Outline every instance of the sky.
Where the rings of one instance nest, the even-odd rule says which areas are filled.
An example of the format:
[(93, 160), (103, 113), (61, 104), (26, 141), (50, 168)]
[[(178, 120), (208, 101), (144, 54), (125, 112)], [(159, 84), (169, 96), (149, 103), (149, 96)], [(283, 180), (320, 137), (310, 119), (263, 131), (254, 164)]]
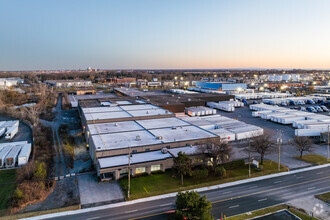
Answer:
[(0, 0), (0, 71), (27, 70), (84, 69), (88, 67), (104, 69), (202, 69), (253, 68), (301, 68), (330, 69), (330, 0), (103, 0), (31, 0), (27, 1), (15, 0)]

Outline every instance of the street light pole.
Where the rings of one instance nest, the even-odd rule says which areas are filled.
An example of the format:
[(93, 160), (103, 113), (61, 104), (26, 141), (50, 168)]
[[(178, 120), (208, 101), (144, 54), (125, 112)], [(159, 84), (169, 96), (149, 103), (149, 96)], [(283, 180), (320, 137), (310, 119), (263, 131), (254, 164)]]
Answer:
[(328, 139), (327, 137), (328, 141), (327, 152), (327, 160), (329, 163), (330, 159), (330, 153), (329, 150), (330, 152), (329, 147), (329, 135), (330, 131), (329, 133), (330, 127), (330, 125), (328, 125)]
[(249, 142), (249, 177), (251, 177), (251, 152), (250, 139)]
[(128, 168), (128, 188), (127, 197), (130, 198), (130, 172), (131, 168), (130, 163), (131, 159), (130, 158), (131, 158), (130, 151), (130, 146), (129, 149), (129, 156), (128, 154), (129, 158), (129, 162), (128, 160), (129, 164), (127, 165), (129, 165)]
[(282, 133), (281, 135), (281, 130), (279, 130), (279, 138), (277, 139), (278, 147), (278, 171), (280, 171), (280, 159), (281, 145), (282, 140), (281, 137)]

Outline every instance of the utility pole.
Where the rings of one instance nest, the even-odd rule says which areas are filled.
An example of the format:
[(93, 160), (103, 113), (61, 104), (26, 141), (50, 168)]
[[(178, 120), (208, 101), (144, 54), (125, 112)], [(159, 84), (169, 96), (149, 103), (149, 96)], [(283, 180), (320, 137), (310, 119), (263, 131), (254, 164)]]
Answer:
[(129, 161), (127, 162), (129, 162), (128, 166), (129, 164), (128, 169), (128, 188), (127, 197), (130, 198), (130, 172), (131, 168), (130, 164), (131, 158), (130, 152), (130, 148), (129, 146), (129, 151), (128, 158), (129, 156)]
[(327, 160), (329, 163), (330, 159), (330, 153), (329, 150), (330, 152), (329, 147), (329, 135), (330, 131), (329, 133), (330, 127), (330, 125), (328, 125), (328, 139), (327, 137), (328, 141), (327, 152)]
[(247, 176), (251, 177), (251, 150), (250, 139), (249, 141), (249, 175)]
[(280, 171), (280, 157), (281, 145), (282, 141), (281, 137), (282, 133), (281, 135), (281, 130), (279, 130), (279, 138), (277, 139), (278, 147), (278, 171)]

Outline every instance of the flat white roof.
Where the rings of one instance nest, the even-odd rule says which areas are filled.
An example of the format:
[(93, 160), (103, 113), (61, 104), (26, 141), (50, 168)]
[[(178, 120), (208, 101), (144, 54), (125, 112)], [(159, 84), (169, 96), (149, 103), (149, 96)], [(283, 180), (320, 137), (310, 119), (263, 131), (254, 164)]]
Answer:
[(116, 101), (117, 104), (123, 105), (128, 104), (133, 104), (129, 101), (125, 100), (121, 101)]
[[(157, 138), (148, 132), (149, 131), (143, 130), (139, 130), (141, 131), (137, 131), (123, 132), (119, 134), (115, 133), (107, 134), (95, 135), (91, 136), (92, 141), (94, 142), (94, 146), (96, 147), (96, 151), (101, 150), (121, 149), (122, 148), (134, 147), (141, 146), (157, 144), (161, 144), (162, 142), (161, 140), (155, 139)], [(137, 140), (137, 136), (139, 136), (140, 140)]]
[(142, 104), (140, 105), (133, 105), (125, 106), (121, 106), (121, 108), (127, 111), (134, 110), (152, 109), (160, 109), (160, 108), (151, 104)]
[[(141, 153), (131, 154), (131, 164), (136, 164), (145, 162), (161, 160), (166, 159), (172, 157), (169, 153), (165, 153), (165, 154), (160, 151), (150, 151), (152, 152), (147, 152)], [(121, 155), (123, 156), (118, 156), (103, 158), (99, 158), (98, 161), (101, 169), (104, 168), (115, 167), (119, 166), (128, 165), (128, 155)]]
[(142, 127), (137, 123), (134, 121), (124, 121), (122, 122), (116, 122), (106, 123), (92, 124), (88, 124), (88, 128), (90, 132), (91, 135), (100, 134), (112, 133), (130, 131), (139, 130), (143, 130), (143, 127)]
[[(198, 147), (196, 146), (192, 146), (190, 147), (184, 147), (169, 149), (167, 149), (168, 153), (163, 153), (159, 150), (155, 151), (132, 154), (131, 155), (131, 164), (145, 163), (146, 162), (162, 160), (173, 157), (172, 155), (177, 156), (177, 155), (180, 151), (186, 153), (187, 155), (191, 155), (198, 154)], [(106, 168), (121, 166), (128, 165), (128, 155), (123, 155), (119, 156), (116, 156), (103, 158), (99, 158), (98, 161), (101, 169)]]
[(158, 108), (154, 109), (140, 110), (136, 110), (126, 111), (134, 117), (149, 116), (159, 115), (163, 115), (172, 114), (172, 113), (164, 109)]
[(190, 124), (186, 122), (175, 117), (171, 117), (169, 118), (152, 119), (146, 120), (137, 120), (136, 122), (138, 123), (146, 129), (165, 128), (165, 127), (180, 126), (185, 126), (190, 125)]
[(87, 120), (95, 120), (110, 119), (123, 118), (127, 118), (132, 117), (131, 115), (124, 111), (120, 111), (122, 112), (103, 112), (97, 113), (85, 114), (86, 121)]
[(153, 129), (148, 131), (150, 132), (157, 137), (161, 136), (164, 143), (166, 143), (180, 141), (194, 140), (199, 139), (212, 137), (216, 137), (217, 136), (200, 128), (195, 126), (185, 126), (183, 127), (178, 127), (175, 129), (169, 128)]
[(120, 107), (114, 106), (116, 107), (98, 107), (86, 108), (82, 108), (83, 113), (87, 114), (92, 113), (110, 112), (123, 111)]

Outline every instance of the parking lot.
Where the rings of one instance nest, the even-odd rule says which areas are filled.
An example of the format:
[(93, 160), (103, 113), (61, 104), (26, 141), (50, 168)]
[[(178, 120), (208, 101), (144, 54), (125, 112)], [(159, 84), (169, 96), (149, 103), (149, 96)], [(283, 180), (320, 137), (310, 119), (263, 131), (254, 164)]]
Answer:
[[(290, 168), (293, 169), (301, 167), (309, 166), (312, 164), (298, 160), (292, 157), (299, 155), (294, 146), (288, 144), (288, 141), (294, 139), (294, 128), (290, 125), (284, 125), (276, 123), (271, 121), (258, 118), (252, 117), (252, 112), (247, 106), (240, 108), (236, 108), (234, 112), (226, 112), (218, 110), (217, 114), (228, 117), (236, 119), (252, 125), (258, 126), (264, 129), (274, 133), (274, 138), (278, 138), (278, 132), (281, 131), (283, 143), (281, 149), (281, 163)], [(248, 143), (245, 142), (241, 143), (232, 143), (234, 154), (232, 159), (236, 159), (247, 158), (248, 156), (244, 149)], [(323, 156), (327, 156), (327, 146), (315, 144), (315, 150), (312, 152)], [(274, 161), (278, 161), (278, 155), (277, 151), (271, 153), (266, 155), (265, 158)]]
[[(32, 132), (29, 126), (21, 121), (20, 120), (18, 132), (11, 140), (7, 140), (4, 138), (4, 134), (0, 139), (0, 143), (10, 142), (23, 141), (27, 141), (28, 143), (32, 143)], [(6, 121), (13, 120), (17, 120), (17, 119), (9, 117), (3, 116), (5, 115), (0, 115), (0, 121)]]

